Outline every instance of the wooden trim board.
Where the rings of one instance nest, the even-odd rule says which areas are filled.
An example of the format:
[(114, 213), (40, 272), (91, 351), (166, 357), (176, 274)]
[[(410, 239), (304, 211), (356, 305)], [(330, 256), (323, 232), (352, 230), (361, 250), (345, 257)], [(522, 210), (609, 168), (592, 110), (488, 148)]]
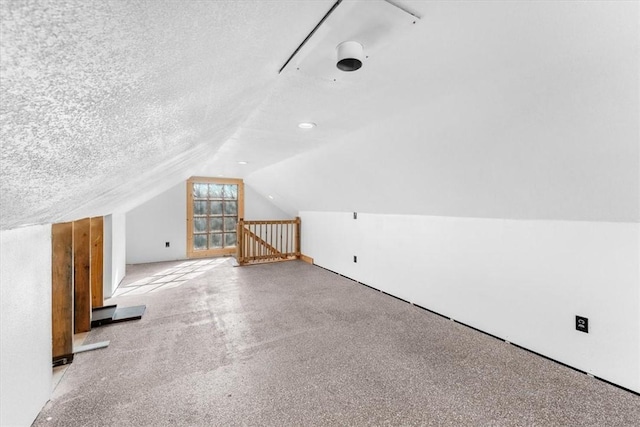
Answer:
[(52, 224), (52, 356), (54, 360), (72, 356), (73, 350), (73, 233), (73, 223)]
[(77, 333), (90, 331), (91, 327), (91, 294), (90, 271), (91, 267), (90, 260), (90, 219), (87, 218), (73, 222), (73, 243), (74, 265), (74, 332)]
[(90, 267), (91, 297), (91, 308), (101, 307), (104, 303), (103, 280), (103, 225), (103, 217), (95, 217), (90, 219), (90, 242), (91, 240)]

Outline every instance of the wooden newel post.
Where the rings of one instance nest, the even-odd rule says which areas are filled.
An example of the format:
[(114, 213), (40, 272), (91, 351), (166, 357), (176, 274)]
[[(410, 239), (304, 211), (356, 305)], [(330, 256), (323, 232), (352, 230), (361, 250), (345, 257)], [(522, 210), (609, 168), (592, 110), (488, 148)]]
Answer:
[(237, 227), (236, 258), (236, 259), (239, 264), (243, 264), (243, 244), (244, 246), (243, 237), (243, 228), (244, 230), (243, 217), (238, 219)]
[(300, 217), (296, 217), (295, 223), (296, 225), (296, 234), (295, 245), (296, 245), (295, 249), (296, 257), (300, 259), (301, 253), (301, 238), (300, 240), (301, 233), (301, 221)]

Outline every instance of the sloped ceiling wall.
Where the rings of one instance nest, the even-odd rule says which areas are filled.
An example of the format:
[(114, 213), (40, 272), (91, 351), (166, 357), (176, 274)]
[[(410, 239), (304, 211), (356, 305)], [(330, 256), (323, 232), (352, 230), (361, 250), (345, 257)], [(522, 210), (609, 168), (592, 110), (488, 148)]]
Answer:
[[(332, 94), (353, 102), (335, 102), (335, 110), (343, 118), (359, 121), (364, 110), (369, 120), (353, 132), (346, 132), (313, 150), (251, 174), (246, 181), (274, 198), (284, 209), (310, 211), (348, 211), (476, 217), (612, 221), (636, 222), (640, 219), (639, 50), (638, 2), (444, 2), (412, 5), (421, 8), (422, 22), (385, 54), (385, 62), (369, 61), (367, 72), (374, 68), (378, 82), (367, 87), (366, 97), (358, 93), (367, 77)], [(335, 125), (332, 117), (319, 116), (317, 130)]]
[(104, 1), (64, 0), (51, 2), (1, 1), (2, 24), (0, 37), (2, 146), (1, 161), (1, 229), (34, 223), (46, 223), (108, 213), (133, 206), (191, 175), (194, 166), (213, 157), (221, 145), (230, 138), (269, 92), (277, 79), (277, 70), (334, 2), (330, 1), (299, 2), (295, 1), (264, 2), (148, 0), (138, 1)]
[[(278, 75), (279, 68), (335, 1), (64, 1), (51, 2), (2, 2), (1, 65), (1, 228), (68, 220), (130, 209), (191, 175), (239, 176), (291, 214), (304, 210), (351, 211), (437, 215), (620, 221), (638, 221), (640, 206), (638, 127), (638, 2), (430, 2), (395, 1), (421, 18), (406, 31), (385, 31), (379, 46), (365, 46), (365, 67), (335, 80), (291, 69)], [(319, 126), (310, 132), (296, 128), (299, 121), (315, 121)], [(364, 7), (371, 2), (344, 1), (339, 7)]]

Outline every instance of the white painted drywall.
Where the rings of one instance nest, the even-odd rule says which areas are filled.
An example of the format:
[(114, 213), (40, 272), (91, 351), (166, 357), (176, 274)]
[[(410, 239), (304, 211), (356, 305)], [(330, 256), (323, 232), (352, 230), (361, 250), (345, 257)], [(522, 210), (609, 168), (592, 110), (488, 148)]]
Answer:
[(0, 320), (0, 426), (29, 426), (50, 397), (52, 373), (51, 296), (51, 225), (40, 225), (10, 230), (0, 231)]
[(122, 212), (104, 216), (104, 271), (103, 290), (105, 298), (110, 298), (117, 287), (124, 277), (126, 272), (126, 215)]
[(245, 215), (244, 219), (249, 220), (266, 220), (291, 219), (293, 215), (290, 215), (275, 205), (270, 199), (259, 193), (250, 185), (245, 184), (244, 188), (245, 192)]
[(112, 289), (115, 290), (125, 276), (126, 272), (126, 213), (114, 213), (112, 216), (113, 255), (112, 256), (113, 263), (112, 268), (113, 273), (112, 274)]
[[(145, 203), (126, 213), (126, 262), (130, 264), (185, 259), (186, 255), (186, 183), (182, 182)], [(166, 248), (166, 241), (170, 246)]]
[[(372, 213), (532, 219), (638, 222), (640, 218), (640, 55), (639, 2), (431, 2), (416, 29), (420, 36), (407, 33), (406, 46), (411, 46), (416, 60), (397, 48), (382, 61), (374, 57), (358, 73), (378, 73), (380, 68), (393, 67), (390, 87), (382, 82), (360, 88), (360, 79), (325, 92), (335, 101), (351, 91), (359, 103), (341, 116), (346, 120), (356, 120), (364, 109), (369, 118), (359, 128), (328, 136), (312, 150), (250, 174), (244, 180), (265, 195), (274, 192), (278, 204), (300, 211), (359, 211)], [(341, 122), (322, 111), (309, 110), (309, 117), (319, 125), (309, 132), (319, 134)], [(364, 100), (357, 96), (356, 87), (369, 96)]]
[[(133, 209), (126, 214), (126, 263), (131, 264), (186, 259), (186, 182), (182, 182), (143, 204)], [(266, 198), (254, 190), (251, 186), (245, 185), (245, 219), (285, 219), (291, 217), (277, 207)], [(165, 242), (170, 242), (170, 248), (165, 248)]]
[[(640, 225), (636, 223), (621, 223), (513, 220), (370, 214), (359, 213), (356, 221), (351, 212), (302, 212), (302, 251), (313, 258), (316, 264), (439, 313), (627, 388), (640, 392), (640, 364), (639, 243)], [(575, 330), (575, 315), (589, 317), (590, 332), (586, 334)], [(357, 263), (353, 263), (353, 255), (358, 255)]]
[(113, 293), (115, 288), (113, 285), (113, 235), (112, 215), (104, 215), (103, 234), (103, 292), (104, 298), (109, 298)]

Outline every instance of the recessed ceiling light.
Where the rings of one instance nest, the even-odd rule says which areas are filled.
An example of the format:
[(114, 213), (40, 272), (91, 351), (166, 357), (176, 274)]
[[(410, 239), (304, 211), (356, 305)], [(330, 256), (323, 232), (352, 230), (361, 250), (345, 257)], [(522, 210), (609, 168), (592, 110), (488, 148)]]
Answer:
[(238, 164), (243, 165), (245, 165), (249, 163), (246, 161), (238, 161)]
[(268, 195), (269, 200), (270, 199), (274, 199), (274, 196), (270, 195)]
[(315, 127), (316, 125), (315, 123), (309, 122), (302, 122), (300, 123), (299, 123), (298, 127), (302, 129), (311, 129)]

